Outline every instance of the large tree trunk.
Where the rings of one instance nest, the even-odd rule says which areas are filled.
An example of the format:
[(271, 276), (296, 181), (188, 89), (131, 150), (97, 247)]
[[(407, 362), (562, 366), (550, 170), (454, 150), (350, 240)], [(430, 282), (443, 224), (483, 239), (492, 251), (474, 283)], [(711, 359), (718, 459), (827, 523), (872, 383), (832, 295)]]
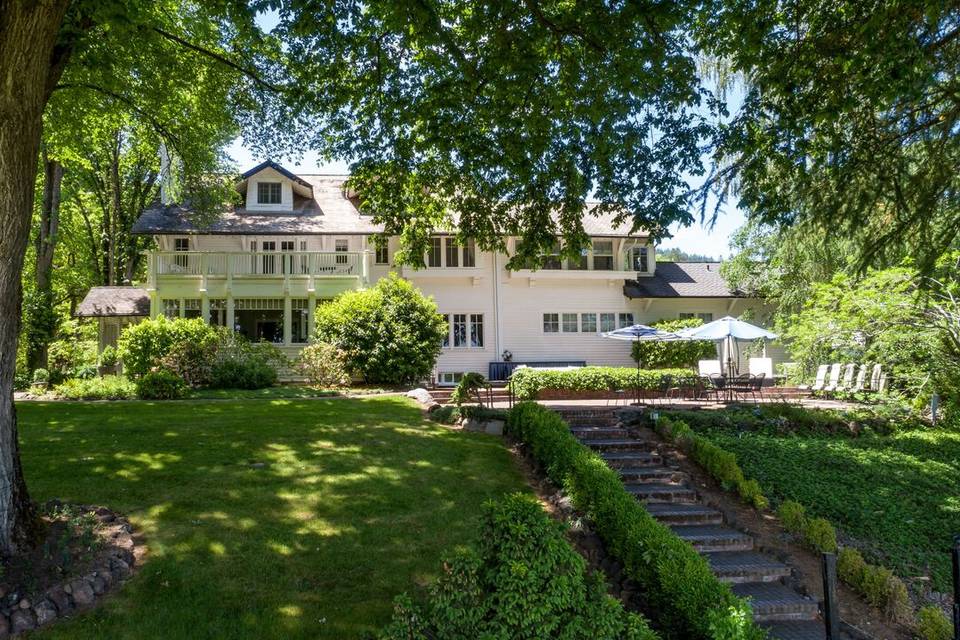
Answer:
[(62, 70), (69, 52), (57, 46), (57, 36), (70, 0), (0, 0), (0, 124), (0, 211), (0, 356), (0, 554), (11, 555), (28, 545), (36, 534), (37, 520), (23, 477), (19, 453), (16, 415), (13, 399), (13, 379), (15, 370), (21, 307), (21, 279), (25, 250), (28, 243), (44, 108)]

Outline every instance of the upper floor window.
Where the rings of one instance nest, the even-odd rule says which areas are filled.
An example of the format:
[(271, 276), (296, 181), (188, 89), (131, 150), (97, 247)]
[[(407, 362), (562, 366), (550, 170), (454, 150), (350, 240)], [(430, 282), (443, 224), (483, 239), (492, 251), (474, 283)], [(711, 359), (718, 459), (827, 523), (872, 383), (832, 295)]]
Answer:
[(280, 204), (282, 190), (281, 183), (277, 182), (259, 182), (257, 185), (257, 204)]
[(648, 247), (633, 247), (630, 252), (631, 260), (631, 269), (640, 272), (647, 272), (649, 265), (649, 252)]
[(613, 270), (614, 266), (613, 245), (613, 241), (607, 240), (598, 240), (593, 242), (593, 266), (594, 270)]
[[(189, 251), (189, 238), (174, 238), (174, 251), (179, 252), (185, 252)], [(178, 267), (185, 268), (189, 266), (189, 257), (185, 255), (175, 257), (175, 263)]]
[(380, 265), (385, 265), (389, 264), (389, 250), (388, 246), (384, 243), (383, 245), (376, 245), (375, 252), (375, 264)]
[(445, 267), (452, 268), (466, 267), (473, 269), (476, 265), (476, 248), (474, 240), (466, 240), (463, 244), (459, 243), (455, 237), (444, 237), (434, 236), (429, 239), (426, 258), (426, 266), (433, 268)]
[(459, 247), (456, 243), (454, 238), (450, 237), (444, 238), (445, 245), (446, 267), (459, 267)]
[(442, 267), (442, 259), (441, 238), (435, 236), (430, 238), (430, 242), (428, 250), (427, 261), (427, 265), (430, 267)]
[(550, 253), (546, 254), (542, 257), (542, 264), (540, 268), (545, 269), (557, 270), (562, 268), (562, 262), (560, 256), (561, 250), (560, 243), (556, 242)]
[(463, 247), (463, 267), (476, 267), (476, 249), (474, 240), (469, 239)]

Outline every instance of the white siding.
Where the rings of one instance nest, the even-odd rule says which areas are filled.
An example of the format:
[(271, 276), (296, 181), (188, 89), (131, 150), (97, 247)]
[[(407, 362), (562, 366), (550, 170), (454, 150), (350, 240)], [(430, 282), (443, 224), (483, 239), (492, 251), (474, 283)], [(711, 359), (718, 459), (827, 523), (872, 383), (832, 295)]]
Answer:
[[(291, 180), (273, 169), (268, 167), (250, 177), (247, 182), (246, 209), (253, 211), (292, 211), (293, 205), (293, 189)], [(281, 204), (258, 204), (258, 186), (259, 182), (279, 182), (281, 186)]]

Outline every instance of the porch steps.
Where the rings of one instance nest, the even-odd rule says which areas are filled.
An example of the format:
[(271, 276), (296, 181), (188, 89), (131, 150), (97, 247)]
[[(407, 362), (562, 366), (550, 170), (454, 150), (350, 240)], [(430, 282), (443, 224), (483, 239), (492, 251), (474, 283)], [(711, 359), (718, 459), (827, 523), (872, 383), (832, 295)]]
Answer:
[(721, 581), (729, 583), (736, 595), (750, 599), (755, 621), (768, 630), (770, 638), (781, 640), (819, 640), (825, 637), (818, 603), (798, 593), (784, 582), (791, 574), (791, 567), (757, 549), (753, 536), (725, 523), (724, 513), (704, 504), (696, 490), (689, 483), (686, 474), (665, 464), (663, 455), (669, 455), (670, 449), (647, 430), (640, 433), (617, 424), (613, 410), (562, 410), (562, 415), (571, 425), (571, 432), (585, 445), (596, 451), (621, 477), (627, 490), (643, 503), (649, 513), (704, 555), (714, 573)]

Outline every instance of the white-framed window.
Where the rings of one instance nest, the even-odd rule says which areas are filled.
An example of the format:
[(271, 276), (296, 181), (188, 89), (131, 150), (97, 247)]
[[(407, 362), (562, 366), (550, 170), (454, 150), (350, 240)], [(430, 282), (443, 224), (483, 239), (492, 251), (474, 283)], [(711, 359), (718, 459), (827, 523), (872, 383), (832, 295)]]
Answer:
[(622, 312), (618, 314), (618, 328), (631, 327), (634, 323), (634, 318), (633, 313), (629, 312)]
[(430, 267), (442, 267), (442, 255), (441, 238), (437, 236), (432, 236), (430, 240), (427, 256), (427, 265)]
[(466, 348), (483, 348), (485, 343), (484, 336), (484, 317), (482, 313), (453, 313), (451, 314), (441, 314), (448, 327), (447, 335), (442, 339), (442, 347), (459, 349)]
[(189, 298), (183, 300), (183, 318), (201, 318), (201, 300), (198, 298)]
[(305, 298), (291, 298), (291, 339), (292, 343), (297, 344), (307, 343), (309, 339), (309, 300)]
[[(175, 252), (188, 252), (190, 248), (189, 238), (183, 237), (178, 238), (174, 238), (173, 247)], [(189, 263), (189, 255), (177, 255), (174, 259), (176, 265), (181, 268), (187, 268)]]
[(597, 313), (582, 313), (580, 317), (581, 333), (597, 333)]
[(557, 270), (562, 269), (562, 261), (560, 257), (561, 249), (560, 243), (558, 240), (554, 245), (551, 251), (543, 256), (541, 268), (545, 270)]
[(543, 333), (559, 333), (560, 322), (558, 313), (543, 313)]
[(595, 240), (592, 245), (593, 251), (593, 270), (614, 270), (613, 240)]
[(468, 239), (462, 249), (463, 255), (462, 266), (471, 268), (476, 266), (476, 247), (473, 239)]
[(462, 372), (438, 372), (438, 384), (444, 386), (453, 386), (458, 384), (462, 380), (464, 373)]
[(698, 318), (705, 323), (713, 322), (713, 313), (698, 313), (682, 312), (678, 314), (680, 320), (687, 319)]
[(561, 313), (561, 327), (563, 333), (577, 333), (579, 328), (578, 325), (578, 314), (574, 313)]
[(385, 243), (381, 245), (376, 245), (375, 252), (375, 264), (380, 265), (389, 265), (389, 246)]
[(171, 319), (180, 317), (180, 299), (162, 299), (162, 312), (164, 316)]
[(616, 329), (616, 315), (613, 313), (599, 313), (600, 323), (600, 332), (608, 332)]
[[(276, 256), (272, 255), (261, 255), (261, 273), (265, 275), (273, 274), (277, 273), (277, 265)], [(276, 241), (261, 241), (260, 245), (262, 252), (276, 252)]]
[[(349, 251), (349, 241), (346, 239), (335, 239), (335, 253), (340, 254), (344, 254)], [(348, 255), (336, 255), (336, 264), (347, 264), (348, 260)]]
[(640, 272), (647, 272), (649, 265), (649, 252), (648, 247), (633, 247), (630, 251), (631, 269)]
[(282, 200), (282, 187), (280, 182), (259, 182), (257, 185), (257, 204), (280, 204)]
[(449, 237), (444, 238), (445, 254), (445, 267), (458, 267), (459, 263), (460, 247), (455, 243), (455, 238)]

